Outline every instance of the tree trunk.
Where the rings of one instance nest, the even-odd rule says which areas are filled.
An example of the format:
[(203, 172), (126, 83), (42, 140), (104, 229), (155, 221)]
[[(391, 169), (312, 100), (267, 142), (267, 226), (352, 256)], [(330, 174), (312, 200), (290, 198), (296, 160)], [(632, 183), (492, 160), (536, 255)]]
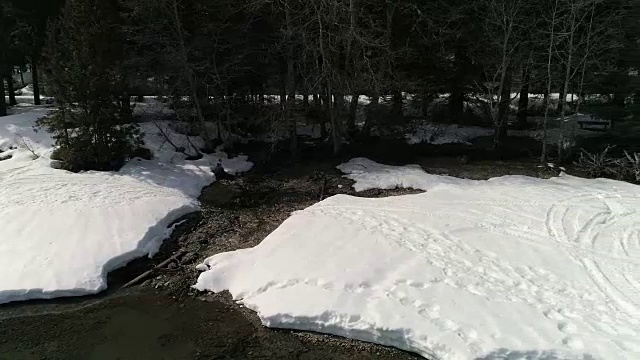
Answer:
[(327, 127), (327, 123), (331, 121), (331, 113), (330, 115), (331, 107), (331, 103), (326, 95), (322, 95), (318, 96), (320, 109), (324, 112), (324, 116), (321, 122), (321, 133), (324, 139), (329, 136)]
[(449, 100), (449, 113), (450, 117), (449, 122), (457, 124), (461, 123), (461, 116), (464, 110), (464, 95), (460, 89), (455, 89), (451, 94)]
[(392, 113), (398, 116), (403, 116), (403, 97), (401, 91), (397, 91), (393, 93), (392, 106), (391, 111), (392, 109)]
[(370, 103), (368, 106), (367, 104), (365, 123), (362, 130), (363, 135), (368, 136), (373, 125), (375, 121), (374, 118), (374, 113), (377, 111), (379, 103), (379, 97), (377, 94), (370, 97)]
[[(577, 103), (575, 106), (575, 112), (577, 115), (580, 111), (581, 105), (584, 99), (583, 89), (585, 78), (587, 66), (587, 61), (586, 56), (583, 62), (582, 69), (578, 89), (578, 96)], [(590, 21), (587, 34), (587, 40), (585, 48), (585, 53), (589, 55), (591, 48), (591, 40), (593, 21), (596, 6), (596, 2), (593, 2), (592, 4)], [(575, 134), (572, 134), (572, 137), (575, 137)], [(572, 103), (573, 101), (573, 94), (572, 96)], [(575, 132), (575, 126), (573, 130)]]
[(288, 48), (286, 62), (287, 67), (286, 80), (287, 93), (290, 97), (289, 101), (285, 104), (286, 115), (289, 122), (290, 150), (292, 157), (297, 157), (298, 148), (297, 139), (297, 124), (292, 112), (292, 105), (295, 101), (295, 77), (294, 70), (293, 47), (290, 37), (293, 32), (291, 24), (291, 12), (288, 0), (285, 5), (285, 12), (287, 32), (287, 38)]
[(19, 70), (21, 81), (21, 87), (25, 87), (24, 72), (23, 74), (22, 68), (22, 66)]
[(16, 97), (15, 92), (12, 73), (13, 72), (9, 71), (7, 76), (6, 77), (8, 91), (9, 97), (9, 105), (14, 106), (12, 105), (17, 105)]
[(309, 94), (306, 93), (306, 91), (303, 95), (303, 107), (304, 109), (308, 109), (309, 107)]
[(518, 128), (524, 129), (528, 127), (527, 118), (529, 100), (528, 95), (529, 95), (530, 81), (530, 73), (527, 67), (523, 70), (523, 82), (519, 97), (518, 109), (517, 120)]
[(614, 92), (613, 97), (612, 104), (616, 106), (621, 108), (625, 106), (625, 102), (626, 94), (621, 88), (623, 87), (621, 86), (617, 86), (616, 92)]
[(545, 89), (544, 102), (545, 109), (544, 110), (543, 128), (542, 147), (541, 157), (540, 159), (542, 165), (547, 161), (547, 133), (548, 125), (549, 105), (549, 101), (551, 89), (552, 75), (551, 71), (552, 67), (552, 59), (553, 55), (552, 51), (555, 39), (555, 28), (558, 5), (559, 0), (555, 0), (555, 4), (553, 10), (550, 31), (549, 45), (547, 55), (547, 88)]
[[(569, 88), (569, 84), (571, 80), (571, 70), (573, 58), (573, 51), (575, 30), (573, 30), (569, 33), (569, 40), (567, 52), (568, 57), (565, 66), (565, 71), (563, 87), (562, 87), (558, 105), (558, 109), (560, 112), (560, 133), (558, 145), (558, 160), (561, 164), (564, 161), (567, 154), (571, 152), (570, 146), (572, 146), (572, 143), (567, 144), (566, 134), (568, 125), (565, 120), (565, 101)], [(576, 16), (574, 8), (572, 11), (570, 24), (572, 29), (575, 29), (575, 20)], [(565, 146), (567, 151), (565, 153)], [(571, 142), (572, 138), (568, 141)]]
[(358, 103), (360, 95), (358, 94), (354, 94), (351, 99), (350, 106), (349, 115), (347, 125), (348, 130), (350, 134), (354, 133), (356, 128), (356, 119)]
[(460, 123), (462, 115), (464, 111), (464, 96), (462, 84), (465, 78), (467, 61), (462, 49), (458, 47), (455, 52), (454, 62), (456, 67), (454, 76), (451, 81), (450, 88), (451, 95), (450, 96), (448, 105), (449, 109), (450, 122), (455, 123)]
[(31, 67), (32, 77), (32, 82), (34, 97), (34, 104), (37, 105), (41, 105), (40, 96), (40, 94), (38, 68), (37, 60), (32, 59)]
[(421, 100), (421, 112), (422, 116), (428, 116), (429, 105), (431, 100), (428, 94), (423, 94)]
[(190, 90), (191, 101), (193, 102), (201, 129), (201, 135), (204, 142), (205, 151), (209, 152), (213, 152), (213, 141), (206, 123), (199, 98), (197, 85), (194, 79), (195, 75), (189, 65), (189, 59), (185, 42), (185, 39), (179, 14), (177, 0), (173, 0), (172, 4), (174, 20), (174, 24), (176, 29), (176, 34), (179, 45), (183, 69), (187, 78)]
[(327, 138), (328, 134), (327, 128), (326, 125), (326, 121), (324, 116), (320, 122), (320, 126), (321, 136), (324, 141)]
[(345, 107), (345, 102), (344, 95), (342, 94), (338, 94), (334, 95), (334, 101), (335, 103), (334, 108), (335, 116), (337, 123), (337, 130), (339, 130), (341, 135), (341, 132), (344, 125), (343, 123), (344, 119)]
[(499, 105), (495, 130), (494, 137), (494, 148), (500, 149), (507, 135), (508, 120), (510, 104), (512, 79), (511, 70), (507, 69), (501, 92)]
[(130, 118), (132, 114), (131, 103), (131, 99), (130, 95), (125, 93), (121, 98), (121, 115), (126, 119)]
[(547, 89), (545, 89), (544, 98), (543, 96), (544, 110), (543, 124), (542, 147), (541, 156), (540, 160), (541, 164), (545, 163), (547, 159), (547, 142), (548, 144), (547, 138), (548, 122), (550, 102), (550, 97), (551, 81), (550, 76), (547, 81)]
[(7, 114), (7, 108), (5, 100), (5, 91), (4, 82), (1, 77), (0, 80), (0, 116), (6, 116)]
[(493, 148), (497, 150), (501, 149), (507, 136), (508, 136), (507, 128), (507, 124), (500, 124), (494, 128), (494, 141)]
[(325, 100), (325, 107), (327, 114), (329, 118), (329, 122), (331, 126), (331, 133), (333, 148), (333, 154), (336, 155), (340, 152), (341, 148), (341, 142), (339, 130), (339, 126), (338, 109), (333, 106), (333, 102), (331, 97), (332, 93), (330, 90), (332, 87), (328, 86), (329, 92), (328, 90)]
[(286, 71), (284, 71), (280, 73), (280, 81), (279, 102), (282, 110), (284, 111), (286, 110), (287, 88), (287, 84)]
[(559, 93), (558, 103), (556, 111), (558, 114), (563, 113), (564, 113), (566, 95), (564, 91), (564, 86), (562, 86)]
[[(558, 161), (563, 162), (567, 153), (565, 151), (566, 141), (566, 137), (565, 133), (567, 130), (567, 124), (565, 120), (565, 114), (566, 110), (564, 104), (565, 106), (565, 98), (564, 94), (566, 94), (569, 85), (570, 77), (569, 78), (570, 71), (568, 67), (563, 88), (560, 99), (559, 98), (558, 108), (560, 112), (560, 133), (558, 147)], [(571, 62), (571, 54), (569, 54), (569, 65)]]

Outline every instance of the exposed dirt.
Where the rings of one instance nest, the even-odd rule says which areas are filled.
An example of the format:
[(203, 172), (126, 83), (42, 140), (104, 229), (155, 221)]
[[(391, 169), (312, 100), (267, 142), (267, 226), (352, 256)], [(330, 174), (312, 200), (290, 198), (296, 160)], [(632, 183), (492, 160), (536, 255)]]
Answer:
[(369, 344), (315, 334), (270, 330), (262, 327), (249, 320), (240, 307), (214, 299), (203, 301), (188, 297), (178, 300), (172, 298), (162, 291), (147, 291), (141, 293), (113, 296), (96, 304), (69, 312), (5, 319), (0, 322), (0, 359), (7, 360), (32, 359), (374, 359), (409, 359), (417, 356)]
[[(355, 194), (351, 187), (352, 182), (342, 177), (334, 167), (344, 159), (322, 160), (312, 156), (309, 161), (263, 165), (259, 165), (249, 173), (232, 179), (219, 181), (204, 190), (201, 196), (202, 212), (185, 217), (186, 222), (179, 226), (154, 259), (139, 259), (109, 275), (109, 291), (93, 297), (28, 302), (0, 307), (0, 359), (198, 359), (413, 359), (419, 356), (391, 348), (320, 334), (263, 328), (255, 313), (233, 302), (229, 293), (210, 294), (200, 293), (190, 287), (197, 279), (196, 264), (217, 253), (255, 246), (274, 230), (294, 211), (305, 208), (323, 198), (337, 194), (378, 197), (414, 193), (419, 191), (409, 189), (373, 190)], [(547, 177), (555, 173), (536, 167), (534, 159), (507, 161), (471, 159), (459, 156), (437, 157), (415, 157), (404, 163), (418, 163), (430, 172), (474, 179), (481, 179), (508, 174), (517, 174)], [(185, 250), (186, 254), (142, 283), (129, 289), (119, 289), (123, 284), (169, 257), (178, 250)], [(369, 153), (372, 160), (385, 161)]]

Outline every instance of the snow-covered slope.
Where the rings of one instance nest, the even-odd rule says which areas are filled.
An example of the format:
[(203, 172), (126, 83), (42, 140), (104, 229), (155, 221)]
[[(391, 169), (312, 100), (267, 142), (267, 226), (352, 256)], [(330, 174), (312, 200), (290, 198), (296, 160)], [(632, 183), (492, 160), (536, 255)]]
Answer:
[[(394, 183), (427, 189), (423, 194), (374, 199), (337, 195), (294, 214), (255, 248), (215, 255), (204, 262), (195, 288), (214, 291), (229, 290), (237, 300), (257, 312), (265, 326), (318, 331), (379, 343), (413, 351), (431, 359), (640, 359), (640, 187), (606, 179), (588, 180), (565, 175), (547, 180), (512, 175), (483, 182), (431, 176), (414, 167), (388, 167), (361, 158), (340, 166), (357, 181), (355, 188), (386, 187)], [(415, 179), (406, 182), (401, 178), (407, 174)]]
[[(0, 159), (8, 158), (0, 162), (0, 303), (21, 300), (96, 293), (106, 288), (106, 273), (137, 257), (154, 254), (173, 230), (170, 226), (176, 219), (199, 208), (197, 198), (202, 188), (215, 180), (210, 168), (219, 161), (232, 173), (248, 170), (252, 165), (243, 157), (230, 159), (223, 153), (209, 155), (195, 162), (184, 161), (184, 155), (175, 153), (165, 142), (154, 124), (142, 124), (146, 144), (158, 156), (153, 160), (133, 159), (118, 172), (94, 172), (74, 173), (53, 169), (49, 157), (52, 150), (52, 140), (45, 130), (33, 131), (35, 119), (45, 114), (46, 110), (36, 111), (0, 118)], [(188, 142), (184, 136), (169, 132), (175, 143)]]

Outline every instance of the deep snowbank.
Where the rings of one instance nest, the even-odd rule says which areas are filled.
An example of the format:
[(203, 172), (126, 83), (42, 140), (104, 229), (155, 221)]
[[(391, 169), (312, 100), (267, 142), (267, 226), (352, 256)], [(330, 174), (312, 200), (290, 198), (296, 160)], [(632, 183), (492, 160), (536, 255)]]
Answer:
[[(356, 188), (407, 186), (427, 189), (423, 194), (374, 199), (337, 195), (294, 214), (255, 248), (214, 255), (198, 267), (203, 271), (194, 287), (203, 290), (220, 291), (228, 289), (238, 301), (257, 312), (265, 326), (317, 331), (398, 347), (435, 359), (640, 359), (640, 193), (635, 185), (609, 180), (586, 180), (565, 175), (547, 180), (512, 175), (481, 182), (429, 175), (414, 167), (390, 167), (359, 158), (339, 167), (357, 181)], [(404, 181), (405, 174), (414, 179)]]
[[(231, 173), (249, 170), (252, 164), (243, 157), (228, 159), (225, 153), (217, 153), (193, 162), (185, 161), (185, 156), (176, 152), (159, 132), (155, 124), (142, 124), (146, 145), (157, 155), (155, 160), (133, 159), (118, 172), (95, 172), (73, 173), (51, 168), (49, 156), (52, 150), (52, 138), (43, 130), (34, 133), (33, 126), (36, 119), (45, 114), (46, 110), (39, 109), (31, 112), (0, 118), (0, 160), (0, 185), (0, 303), (21, 300), (97, 293), (106, 287), (106, 274), (135, 258), (154, 254), (173, 229), (169, 227), (177, 218), (199, 209), (198, 197), (202, 188), (215, 180), (210, 168), (219, 162)], [(175, 144), (198, 142), (197, 138), (190, 139), (166, 130)]]

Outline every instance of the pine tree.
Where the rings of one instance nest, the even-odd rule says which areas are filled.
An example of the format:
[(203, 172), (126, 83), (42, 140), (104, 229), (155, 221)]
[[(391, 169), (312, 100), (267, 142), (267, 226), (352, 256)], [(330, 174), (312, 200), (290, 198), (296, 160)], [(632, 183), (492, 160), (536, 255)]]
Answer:
[(130, 114), (121, 111), (122, 96), (125, 92), (122, 86), (124, 82), (119, 66), (123, 59), (121, 35), (119, 29), (117, 3), (113, 0), (67, 0), (59, 21), (51, 27), (49, 43), (45, 51), (48, 62), (46, 72), (52, 95), (56, 98), (57, 110), (54, 115), (40, 122), (53, 134), (58, 147), (53, 157), (62, 161), (63, 167), (71, 171), (88, 170), (112, 170), (122, 166), (140, 143), (139, 131), (137, 125), (133, 124)]
[[(0, 34), (2, 34), (0, 37), (0, 116), (7, 116), (7, 105), (5, 101), (5, 87), (4, 82), (6, 76), (7, 80), (11, 76), (10, 71), (12, 63), (11, 55), (15, 50), (15, 41), (17, 30), (17, 25), (11, 9), (10, 4), (6, 3), (0, 2)], [(7, 89), (11, 92), (10, 88), (11, 84), (7, 84)]]

